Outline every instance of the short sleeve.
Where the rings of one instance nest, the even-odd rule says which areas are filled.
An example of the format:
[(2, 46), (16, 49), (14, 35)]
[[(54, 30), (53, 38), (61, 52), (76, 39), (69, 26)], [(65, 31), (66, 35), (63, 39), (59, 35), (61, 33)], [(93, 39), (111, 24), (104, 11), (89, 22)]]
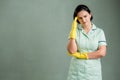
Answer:
[(99, 46), (103, 45), (107, 45), (106, 38), (103, 30), (101, 29), (99, 37), (98, 44)]

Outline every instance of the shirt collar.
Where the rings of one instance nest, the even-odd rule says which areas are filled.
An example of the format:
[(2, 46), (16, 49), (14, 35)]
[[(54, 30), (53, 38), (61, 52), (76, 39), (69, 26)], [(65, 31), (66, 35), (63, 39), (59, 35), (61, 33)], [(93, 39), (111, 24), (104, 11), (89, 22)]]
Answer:
[[(83, 30), (83, 28), (81, 24), (78, 24), (78, 29)], [(96, 26), (92, 23), (93, 27), (92, 25), (92, 29), (93, 31), (96, 30)]]

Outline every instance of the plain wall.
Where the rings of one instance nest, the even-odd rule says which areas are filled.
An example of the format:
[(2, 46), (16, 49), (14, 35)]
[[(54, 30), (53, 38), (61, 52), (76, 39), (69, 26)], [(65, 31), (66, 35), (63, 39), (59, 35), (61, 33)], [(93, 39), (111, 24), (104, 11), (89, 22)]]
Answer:
[(0, 0), (0, 80), (66, 80), (68, 72), (71, 57), (66, 54), (66, 47), (68, 39), (69, 32), (71, 28), (71, 23), (73, 18), (73, 14), (75, 7), (79, 4), (86, 4), (91, 9), (94, 19), (93, 17), (93, 22), (99, 27), (103, 29), (106, 35), (107, 42), (108, 44), (106, 57), (102, 58), (102, 64), (103, 80), (120, 80), (120, 76), (119, 78), (120, 73), (119, 66), (120, 68), (119, 59), (120, 54), (119, 43), (120, 39), (119, 35), (120, 23), (120, 15), (119, 17), (120, 11), (119, 6), (120, 1), (118, 0)]

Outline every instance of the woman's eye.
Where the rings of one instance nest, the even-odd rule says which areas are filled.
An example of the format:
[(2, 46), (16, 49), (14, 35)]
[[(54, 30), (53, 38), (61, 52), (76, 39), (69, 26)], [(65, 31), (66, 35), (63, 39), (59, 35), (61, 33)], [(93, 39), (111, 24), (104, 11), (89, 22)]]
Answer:
[(84, 17), (86, 18), (88, 16), (85, 15)]
[(83, 18), (80, 17), (79, 19), (81, 20)]

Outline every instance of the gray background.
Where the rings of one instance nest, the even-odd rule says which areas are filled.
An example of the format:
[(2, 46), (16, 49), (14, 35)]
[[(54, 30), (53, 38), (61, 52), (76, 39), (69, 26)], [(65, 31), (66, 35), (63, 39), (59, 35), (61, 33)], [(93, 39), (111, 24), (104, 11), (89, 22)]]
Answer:
[(90, 8), (92, 12), (94, 17), (93, 21), (96, 25), (104, 30), (106, 35), (108, 46), (107, 53), (106, 57), (102, 58), (102, 60), (103, 80), (120, 80), (120, 73), (119, 66), (120, 68), (119, 59), (120, 54), (119, 43), (120, 39), (119, 35), (120, 23), (120, 15), (119, 17), (120, 11), (119, 7), (120, 0), (0, 0), (0, 80), (66, 80), (68, 72), (71, 57), (66, 54), (66, 48), (68, 35), (71, 27), (72, 18), (73, 12), (75, 8), (78, 4), (86, 4)]

